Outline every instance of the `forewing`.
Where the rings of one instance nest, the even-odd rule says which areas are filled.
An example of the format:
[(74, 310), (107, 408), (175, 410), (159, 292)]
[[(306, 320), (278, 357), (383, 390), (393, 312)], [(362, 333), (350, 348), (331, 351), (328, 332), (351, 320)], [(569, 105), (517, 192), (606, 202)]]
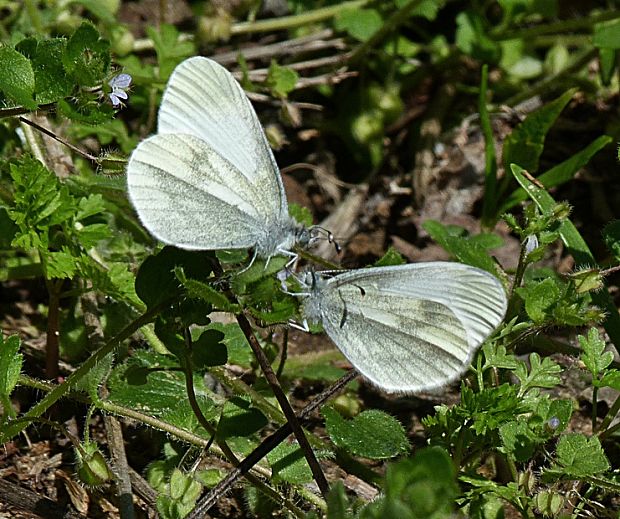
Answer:
[(157, 134), (141, 142), (130, 157), (127, 170), (127, 179), (129, 196), (144, 226), (161, 241), (187, 249), (205, 250), (247, 248), (255, 246), (262, 232), (274, 225), (254, 204), (260, 193), (260, 188), (252, 183), (233, 165), (198, 138), (191, 135)]
[(476, 349), (501, 321), (506, 309), (506, 297), (499, 281), (489, 274), (478, 269), (455, 263), (434, 262), (400, 266), (356, 270), (331, 278), (315, 297), (320, 297), (321, 317), (326, 332), (356, 368), (372, 382), (388, 391), (413, 392), (444, 385), (462, 374), (467, 367)]
[(288, 217), (287, 203), (279, 171), (261, 125), (251, 104), (239, 84), (225, 68), (213, 61), (203, 57), (193, 57), (184, 61), (175, 69), (168, 82), (159, 111), (158, 134), (191, 134), (203, 140), (234, 166), (250, 182), (261, 187), (261, 199), (259, 205), (264, 213), (277, 213), (281, 218)]

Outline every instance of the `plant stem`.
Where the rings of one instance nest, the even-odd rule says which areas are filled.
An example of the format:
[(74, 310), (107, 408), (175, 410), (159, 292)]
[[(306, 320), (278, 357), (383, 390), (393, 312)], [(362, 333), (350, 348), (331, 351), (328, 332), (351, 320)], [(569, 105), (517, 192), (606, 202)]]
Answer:
[(149, 322), (164, 308), (170, 304), (171, 300), (166, 300), (148, 311), (128, 325), (114, 337), (105, 343), (105, 345), (95, 352), (61, 384), (56, 386), (41, 400), (37, 403), (24, 415), (25, 421), (18, 423), (10, 423), (0, 429), (0, 441), (5, 441), (20, 433), (27, 425), (32, 420), (39, 417), (61, 398), (69, 393), (70, 390), (104, 358), (141, 327)]
[[(292, 432), (290, 423), (286, 423), (275, 432), (263, 440), (260, 445), (256, 448), (232, 471), (221, 481), (205, 496), (200, 501), (192, 512), (186, 519), (197, 519), (207, 512), (217, 501), (234, 483), (238, 479), (270, 452)], [(322, 404), (328, 398), (344, 387), (348, 383), (357, 376), (356, 370), (351, 370), (319, 395), (307, 406), (298, 415), (299, 421), (305, 418)]]
[(503, 41), (513, 39), (519, 39), (524, 41), (528, 41), (537, 36), (562, 32), (573, 32), (582, 29), (592, 31), (595, 24), (619, 18), (619, 14), (617, 10), (609, 10), (588, 17), (576, 18), (536, 26), (528, 28), (517, 29), (510, 31), (502, 31), (496, 34), (491, 32), (490, 37), (497, 41)]
[(256, 21), (252, 22), (243, 22), (232, 25), (231, 30), (231, 35), (243, 34), (261, 32), (270, 32), (282, 30), (286, 30), (323, 21), (332, 18), (341, 12), (348, 9), (359, 9), (369, 2), (369, 0), (352, 0), (325, 7), (304, 12), (300, 14)]

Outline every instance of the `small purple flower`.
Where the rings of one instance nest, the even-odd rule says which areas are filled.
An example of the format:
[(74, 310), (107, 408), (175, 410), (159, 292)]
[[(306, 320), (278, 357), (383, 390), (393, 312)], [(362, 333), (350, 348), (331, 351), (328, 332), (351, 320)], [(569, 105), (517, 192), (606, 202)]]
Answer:
[(555, 417), (552, 417), (548, 420), (547, 425), (548, 429), (553, 431), (557, 429), (560, 425), (561, 423), (559, 419), (560, 418), (553, 416)]
[(123, 105), (123, 100), (128, 100), (128, 95), (126, 91), (130, 86), (132, 81), (132, 77), (129, 74), (123, 73), (112, 78), (107, 84), (111, 87), (111, 91), (108, 95), (112, 104), (115, 108)]
[(528, 254), (534, 251), (539, 245), (538, 239), (536, 235), (534, 234), (528, 236), (525, 245), (525, 252)]

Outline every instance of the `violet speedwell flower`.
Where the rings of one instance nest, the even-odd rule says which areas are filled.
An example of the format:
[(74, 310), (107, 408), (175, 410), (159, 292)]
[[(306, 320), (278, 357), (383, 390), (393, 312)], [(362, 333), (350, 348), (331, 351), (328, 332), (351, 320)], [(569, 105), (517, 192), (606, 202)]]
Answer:
[(123, 73), (112, 78), (107, 84), (111, 87), (111, 91), (108, 95), (112, 104), (115, 108), (123, 105), (123, 100), (128, 100), (128, 95), (126, 91), (130, 86), (132, 81), (132, 77), (129, 74)]

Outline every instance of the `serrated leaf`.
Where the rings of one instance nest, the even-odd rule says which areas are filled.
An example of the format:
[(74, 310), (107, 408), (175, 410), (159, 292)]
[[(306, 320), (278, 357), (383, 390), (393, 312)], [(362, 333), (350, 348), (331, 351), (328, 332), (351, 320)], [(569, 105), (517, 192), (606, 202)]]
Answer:
[(613, 353), (604, 351), (606, 346), (605, 342), (600, 336), (596, 328), (590, 328), (588, 332), (587, 338), (581, 335), (577, 337), (582, 350), (580, 357), (586, 367), (590, 372), (595, 380), (603, 372), (613, 361)]
[(503, 446), (503, 452), (510, 455), (518, 462), (525, 462), (531, 458), (538, 444), (542, 443), (545, 439), (536, 436), (524, 420), (515, 420), (507, 423), (501, 426), (499, 431)]
[(518, 364), (517, 357), (513, 354), (508, 354), (505, 346), (490, 342), (485, 342), (482, 348), (485, 358), (484, 369), (492, 367), (512, 370), (516, 368)]
[(547, 320), (551, 317), (551, 309), (558, 304), (561, 293), (560, 289), (552, 278), (547, 278), (533, 286), (528, 286), (518, 291), (519, 295), (525, 298), (525, 309), (530, 319), (535, 323), (541, 323)]
[(193, 299), (201, 299), (213, 305), (216, 310), (233, 313), (237, 313), (241, 311), (241, 307), (236, 304), (232, 304), (224, 294), (218, 291), (208, 284), (197, 280), (184, 278), (186, 276), (180, 276), (177, 271), (177, 277), (187, 291), (188, 296)]
[(276, 97), (286, 98), (289, 93), (295, 89), (299, 76), (296, 71), (288, 67), (281, 66), (274, 60), (272, 59), (266, 80), (267, 85)]
[(356, 455), (372, 459), (387, 459), (409, 451), (410, 447), (403, 426), (393, 417), (379, 410), (364, 411), (351, 420), (346, 420), (336, 411), (330, 407), (324, 407), (321, 412), (325, 418), (327, 431), (336, 446), (343, 448)]
[(620, 371), (615, 369), (607, 370), (597, 385), (599, 387), (610, 387), (616, 390), (616, 391), (620, 391)]
[(9, 211), (10, 218), (17, 224), (19, 231), (12, 242), (15, 247), (45, 249), (49, 246), (48, 230), (51, 226), (67, 224), (75, 214), (77, 202), (69, 193), (67, 186), (61, 185), (55, 175), (46, 168), (38, 161), (29, 156), (24, 156), (10, 165), (10, 174), (13, 180), (14, 195), (14, 205)]
[(95, 365), (76, 385), (76, 390), (86, 391), (94, 403), (100, 400), (98, 391), (99, 387), (105, 384), (108, 377), (111, 372), (112, 366), (114, 359), (114, 354), (110, 353)]
[(464, 235), (465, 230), (456, 226), (446, 226), (434, 220), (428, 220), (424, 222), (423, 227), (436, 242), (461, 262), (469, 265), (474, 266), (493, 274), (497, 274), (497, 267), (494, 261), (489, 255), (486, 250), (487, 243), (500, 243), (495, 240), (481, 239), (471, 236)]
[(45, 274), (48, 279), (66, 279), (74, 277), (77, 267), (77, 261), (69, 251), (65, 249), (66, 250), (52, 252), (46, 251), (42, 252), (45, 259)]
[(80, 86), (93, 87), (100, 85), (108, 73), (111, 58), (108, 41), (101, 38), (96, 28), (90, 22), (83, 22), (76, 30), (68, 40), (62, 62), (65, 69), (77, 82)]
[(520, 123), (504, 141), (503, 150), (503, 161), (507, 171), (511, 163), (517, 164), (531, 173), (537, 171), (539, 158), (543, 150), (546, 136), (550, 128), (574, 94), (576, 90), (569, 90), (557, 99), (544, 105), (540, 108), (528, 115), (524, 121)]
[[(564, 220), (560, 225), (559, 232), (568, 252), (574, 257), (577, 266), (589, 266), (597, 264), (594, 257), (585, 241), (570, 220)], [(606, 312), (607, 316), (603, 324), (608, 335), (617, 348), (620, 343), (620, 315), (607, 290), (589, 294), (593, 303)], [(524, 169), (513, 163), (510, 168), (514, 177), (525, 190), (540, 210), (544, 212), (550, 212), (557, 204), (548, 193), (528, 180), (524, 175)]]
[(273, 477), (274, 483), (288, 482), (294, 484), (305, 484), (313, 481), (313, 475), (302, 451), (299, 447), (297, 443), (280, 443), (277, 447), (267, 454), (267, 458), (273, 472)]
[(515, 374), (521, 383), (519, 394), (523, 395), (531, 389), (536, 387), (541, 388), (552, 388), (560, 384), (561, 380), (559, 376), (563, 369), (550, 358), (546, 357), (542, 359), (536, 352), (529, 355), (530, 367), (529, 373), (525, 362), (520, 362), (515, 372)]
[(23, 106), (28, 109), (33, 110), (37, 108), (37, 104), (34, 99), (35, 87), (35, 77), (31, 61), (22, 54), (10, 46), (4, 45), (0, 45), (0, 70), (2, 70), (2, 74), (0, 74), (0, 91), (2, 91), (17, 104)]
[[(151, 352), (137, 351), (131, 358), (114, 368), (108, 382), (109, 400), (155, 416), (159, 416), (179, 407), (179, 402), (187, 400), (185, 375), (177, 370), (179, 365), (174, 357), (159, 355)], [(203, 380), (199, 377), (194, 377), (194, 387), (197, 397), (209, 398), (213, 394), (205, 389)]]
[(63, 65), (62, 60), (66, 47), (66, 40), (63, 38), (53, 38), (53, 39), (38, 41), (36, 47), (36, 53), (31, 57), (35, 78), (35, 93), (37, 104), (44, 104), (51, 103), (68, 96), (71, 94), (73, 86), (70, 76), (66, 74)]
[(115, 263), (110, 262), (105, 270), (97, 263), (88, 256), (82, 255), (79, 259), (79, 270), (81, 275), (92, 282), (94, 288), (104, 293), (109, 297), (117, 300), (126, 302), (140, 311), (145, 311), (146, 307), (138, 297), (135, 290), (135, 276), (129, 269), (129, 265), (126, 263), (115, 262)]
[(579, 478), (591, 476), (604, 472), (610, 468), (609, 462), (601, 446), (600, 440), (596, 437), (587, 438), (584, 434), (579, 433), (572, 433), (560, 437), (556, 450), (556, 463), (551, 467), (551, 471), (558, 472), (561, 476)]
[(4, 404), (17, 384), (21, 371), (23, 359), (23, 355), (19, 351), (21, 343), (18, 335), (11, 335), (5, 339), (0, 332), (0, 397), (2, 397)]

